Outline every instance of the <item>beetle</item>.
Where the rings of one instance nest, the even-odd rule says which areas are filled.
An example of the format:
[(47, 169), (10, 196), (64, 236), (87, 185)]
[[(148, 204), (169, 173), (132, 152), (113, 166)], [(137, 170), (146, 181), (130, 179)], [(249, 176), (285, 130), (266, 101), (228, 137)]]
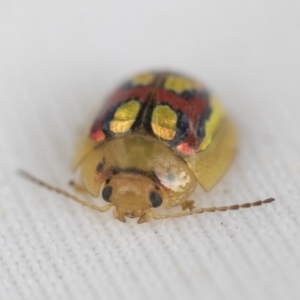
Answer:
[[(65, 191), (51, 186), (23, 171), (23, 175), (36, 182), (91, 208), (104, 212), (115, 206), (113, 214), (116, 219), (125, 222), (127, 217), (138, 218), (138, 223), (146, 222), (152, 218), (157, 219), (182, 216), (205, 212), (223, 211), (256, 206), (274, 201), (274, 198), (238, 205), (195, 209), (193, 201), (188, 199), (198, 184), (207, 192), (213, 188), (230, 165), (236, 152), (237, 144), (236, 130), (233, 123), (226, 115), (222, 107), (214, 95), (201, 83), (175, 72), (147, 72), (137, 75), (124, 83), (113, 92), (92, 124), (89, 134), (81, 143), (77, 150), (74, 162), (74, 169), (80, 169), (82, 185), (74, 184), (75, 188), (86, 191), (94, 197), (101, 197), (109, 204), (100, 207), (85, 201)], [(181, 206), (182, 212), (169, 214), (159, 214), (154, 209), (162, 205), (168, 208)]]

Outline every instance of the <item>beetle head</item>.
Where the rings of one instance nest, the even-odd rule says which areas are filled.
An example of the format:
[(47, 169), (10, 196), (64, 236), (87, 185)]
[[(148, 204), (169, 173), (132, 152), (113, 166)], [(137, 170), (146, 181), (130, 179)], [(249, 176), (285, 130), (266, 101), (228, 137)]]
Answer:
[(125, 217), (132, 217), (130, 218), (140, 217), (139, 222), (144, 222), (145, 216), (150, 210), (152, 208), (158, 207), (162, 204), (164, 195), (162, 189), (152, 179), (140, 174), (123, 172), (113, 175), (111, 178), (106, 180), (102, 190), (102, 196), (104, 200), (115, 206), (114, 217), (122, 221), (126, 221)]

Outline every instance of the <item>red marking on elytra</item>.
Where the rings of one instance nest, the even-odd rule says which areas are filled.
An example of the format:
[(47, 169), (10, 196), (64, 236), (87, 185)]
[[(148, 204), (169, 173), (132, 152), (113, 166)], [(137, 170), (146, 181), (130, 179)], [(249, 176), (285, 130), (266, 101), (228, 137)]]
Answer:
[(192, 147), (190, 147), (188, 143), (182, 143), (180, 144), (175, 148), (178, 150), (178, 151), (185, 155), (191, 155), (195, 153), (197, 151)]
[(105, 135), (103, 131), (101, 130), (99, 130), (93, 133), (91, 133), (90, 137), (95, 141), (97, 142), (102, 141), (105, 137)]

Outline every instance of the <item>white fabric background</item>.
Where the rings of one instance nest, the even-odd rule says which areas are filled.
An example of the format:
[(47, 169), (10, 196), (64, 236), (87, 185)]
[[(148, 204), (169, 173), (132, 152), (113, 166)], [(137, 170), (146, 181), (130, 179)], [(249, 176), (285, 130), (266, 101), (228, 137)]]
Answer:
[[(133, 299), (300, 299), (300, 116), (300, 5), (298, 1), (271, 1), (19, 1), (0, 1), (0, 253), (0, 299)], [(230, 170), (213, 191), (207, 194), (199, 190), (193, 197), (199, 199), (198, 206), (233, 204), (274, 197), (278, 200), (273, 204), (241, 211), (197, 215), (184, 218), (154, 221), (139, 226), (134, 219), (124, 224), (113, 219), (111, 213), (101, 214), (22, 179), (15, 174), (20, 167), (57, 186), (70, 190), (67, 183), (73, 177), (70, 166), (76, 139), (80, 131), (111, 90), (124, 79), (135, 73), (150, 68), (169, 68), (181, 71), (204, 80), (216, 93), (237, 125), (240, 134), (239, 153)]]

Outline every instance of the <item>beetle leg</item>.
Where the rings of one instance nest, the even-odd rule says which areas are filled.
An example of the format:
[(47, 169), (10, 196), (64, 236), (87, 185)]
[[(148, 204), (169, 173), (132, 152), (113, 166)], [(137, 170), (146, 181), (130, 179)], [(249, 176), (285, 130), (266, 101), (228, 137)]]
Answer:
[(152, 211), (150, 210), (148, 211), (146, 211), (138, 220), (138, 224), (144, 223), (149, 221), (152, 217)]
[(98, 206), (80, 199), (76, 196), (71, 194), (68, 192), (61, 189), (55, 187), (49, 184), (48, 184), (41, 180), (36, 178), (28, 173), (20, 169), (19, 174), (25, 178), (42, 186), (48, 189), (56, 192), (59, 194), (63, 195), (68, 198), (69, 198), (83, 205), (91, 208), (96, 210), (100, 212), (105, 212), (109, 210), (112, 206), (111, 204), (106, 205), (101, 207)]
[(114, 209), (113, 211), (113, 215), (115, 219), (117, 219), (122, 222), (126, 222), (126, 219), (123, 214), (121, 214), (116, 210), (118, 209)]
[(191, 210), (195, 209), (194, 203), (196, 202), (192, 200), (187, 200), (181, 204), (182, 208), (184, 211), (188, 209)]

